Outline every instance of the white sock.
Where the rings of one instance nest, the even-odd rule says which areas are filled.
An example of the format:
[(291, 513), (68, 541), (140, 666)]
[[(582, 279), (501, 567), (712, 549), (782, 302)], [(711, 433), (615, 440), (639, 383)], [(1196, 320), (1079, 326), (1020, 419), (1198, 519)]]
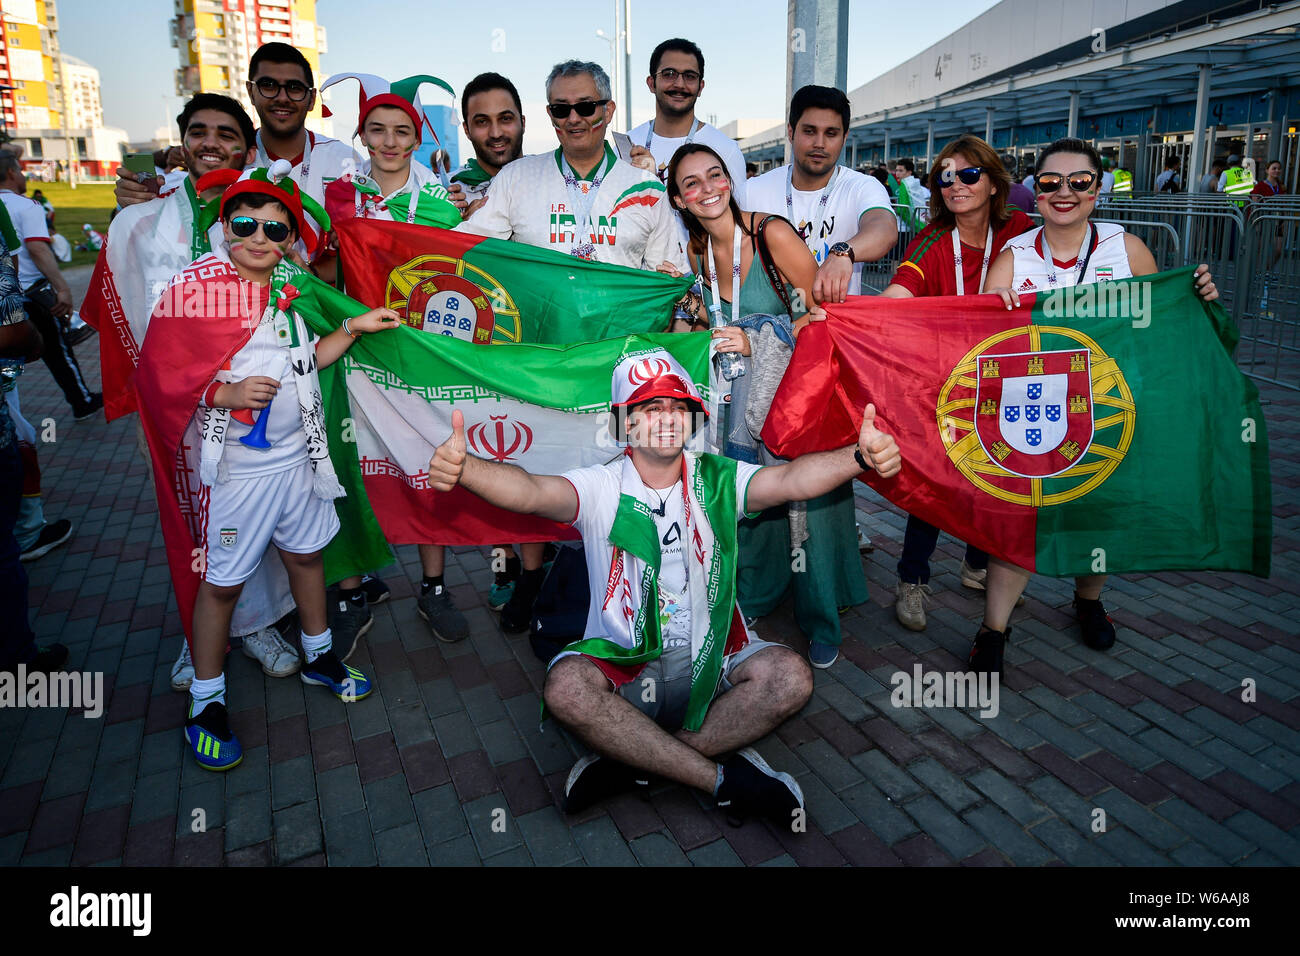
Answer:
[(196, 717), (209, 705), (215, 703), (225, 704), (226, 681), (224, 673), (220, 673), (216, 678), (201, 680), (197, 678), (193, 680), (189, 689), (191, 698), (190, 718)]
[(332, 648), (332, 636), (331, 629), (327, 627), (320, 635), (312, 636), (302, 632), (301, 641), (305, 659), (309, 664)]

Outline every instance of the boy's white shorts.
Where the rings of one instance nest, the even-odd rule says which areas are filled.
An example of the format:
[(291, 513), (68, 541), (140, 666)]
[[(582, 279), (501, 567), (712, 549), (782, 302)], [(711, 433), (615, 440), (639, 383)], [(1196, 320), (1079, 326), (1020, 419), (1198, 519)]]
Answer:
[(272, 543), (284, 552), (304, 554), (320, 551), (338, 532), (340, 525), (334, 504), (312, 493), (313, 473), (309, 460), (304, 459), (298, 466), (272, 474), (232, 479), (201, 490), (201, 502), (206, 566), (203, 580), (217, 586), (234, 586), (247, 581), (256, 570), (268, 546)]

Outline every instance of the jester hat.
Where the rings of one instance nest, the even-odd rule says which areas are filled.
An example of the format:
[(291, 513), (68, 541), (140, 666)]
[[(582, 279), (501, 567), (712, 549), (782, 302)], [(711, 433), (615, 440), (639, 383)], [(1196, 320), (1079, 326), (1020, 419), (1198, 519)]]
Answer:
[[(220, 187), (224, 189), (219, 202), (209, 203), (202, 215), (201, 227), (205, 230), (220, 216), (233, 198), (242, 194), (259, 194), (272, 198), (289, 210), (298, 234), (310, 255), (314, 253), (320, 240), (330, 229), (330, 220), (323, 208), (310, 196), (302, 193), (298, 185), (290, 177), (293, 165), (284, 159), (277, 159), (267, 168), (250, 168), (243, 171), (228, 169), (213, 170), (201, 177), (195, 187), (200, 195), (209, 189)], [(314, 229), (308, 217), (316, 223)]]
[[(359, 84), (359, 102), (358, 123), (356, 133), (360, 133), (369, 112), (378, 107), (385, 106), (398, 108), (408, 115), (414, 123), (417, 139), (422, 141), (422, 127), (428, 125), (437, 142), (437, 138), (423, 111), (418, 93), (420, 86), (427, 83), (441, 88), (454, 97), (454, 90), (447, 82), (430, 75), (415, 75), (391, 83), (376, 75), (360, 73), (340, 73), (330, 77), (319, 87), (322, 93), (334, 84), (354, 78)], [(327, 117), (332, 115), (331, 111), (323, 104), (322, 115)]]

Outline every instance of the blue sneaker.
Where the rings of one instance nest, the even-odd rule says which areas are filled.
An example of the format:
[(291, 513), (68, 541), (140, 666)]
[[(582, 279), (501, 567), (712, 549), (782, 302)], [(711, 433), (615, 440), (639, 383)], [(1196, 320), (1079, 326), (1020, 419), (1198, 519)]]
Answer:
[(210, 704), (196, 717), (189, 718), (185, 723), (184, 734), (200, 767), (212, 771), (220, 772), (230, 770), (242, 762), (242, 746), (229, 728), (227, 708), (220, 702)]
[(823, 669), (830, 668), (839, 657), (839, 646), (816, 642), (812, 642), (809, 648), (809, 660), (814, 668)]
[(346, 704), (364, 699), (372, 692), (372, 683), (362, 672), (340, 661), (332, 648), (310, 662), (304, 661), (301, 666), (300, 676), (304, 684), (324, 686)]

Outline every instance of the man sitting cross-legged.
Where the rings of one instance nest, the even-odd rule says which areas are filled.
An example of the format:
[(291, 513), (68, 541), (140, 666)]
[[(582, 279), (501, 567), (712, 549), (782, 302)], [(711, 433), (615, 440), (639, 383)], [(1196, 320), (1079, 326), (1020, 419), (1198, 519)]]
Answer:
[[(807, 500), (840, 485), (870, 466), (885, 478), (898, 472), (902, 462), (894, 438), (875, 429), (875, 406), (867, 405), (858, 445), (805, 456), (784, 465), (761, 467), (683, 449), (707, 412), (690, 377), (665, 349), (652, 349), (626, 356), (614, 370), (611, 431), (629, 444), (628, 454), (608, 464), (575, 469), (561, 476), (533, 475), (513, 465), (488, 462), (466, 453), (463, 415), (453, 412), (453, 435), (437, 448), (429, 466), (430, 485), (444, 492), (459, 484), (498, 507), (574, 524), (584, 541), (592, 599), (584, 639), (571, 645), (553, 661), (542, 693), (547, 710), (599, 754), (578, 760), (565, 785), (565, 811), (572, 813), (654, 774), (707, 792), (733, 816), (762, 815), (788, 826), (804, 801), (793, 777), (773, 770), (746, 745), (762, 737), (804, 706), (812, 691), (811, 671), (801, 656), (785, 646), (759, 640), (747, 632), (735, 600), (736, 522), (746, 515), (792, 500)], [(714, 758), (735, 752), (722, 764)]]

